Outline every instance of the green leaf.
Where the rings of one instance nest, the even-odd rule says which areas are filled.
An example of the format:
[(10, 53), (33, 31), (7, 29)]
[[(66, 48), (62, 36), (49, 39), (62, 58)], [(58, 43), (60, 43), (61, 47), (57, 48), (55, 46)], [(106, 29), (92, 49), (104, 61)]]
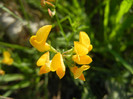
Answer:
[(104, 39), (107, 40), (107, 29), (109, 18), (109, 14), (110, 8), (109, 10), (110, 6), (110, 0), (106, 0), (105, 3), (104, 18)]
[(133, 74), (133, 66), (132, 66), (125, 61), (118, 53), (112, 50), (109, 50), (110, 53), (115, 57), (116, 61), (121, 63), (125, 68)]
[(0, 82), (7, 82), (14, 81), (23, 80), (24, 79), (24, 75), (20, 74), (5, 74), (4, 76), (0, 76)]
[(11, 89), (9, 90), (14, 90), (22, 88), (25, 88), (29, 86), (30, 84), (30, 82), (28, 81), (21, 81), (23, 82), (19, 82), (19, 83), (7, 86), (6, 85), (4, 86), (5, 85), (0, 86), (1, 89), (6, 90)]
[(119, 10), (117, 15), (116, 16), (116, 24), (115, 22), (116, 25), (112, 31), (109, 38), (112, 39), (114, 38), (117, 33), (117, 31), (120, 27), (122, 25), (118, 23), (120, 23), (120, 21), (124, 15), (125, 14), (129, 11), (131, 7), (133, 2), (131, 1), (133, 0), (123, 0), (120, 5), (120, 10)]
[(120, 21), (123, 15), (128, 12), (132, 5), (132, 0), (123, 0), (121, 3), (119, 12), (118, 13), (116, 17), (116, 23), (117, 25)]

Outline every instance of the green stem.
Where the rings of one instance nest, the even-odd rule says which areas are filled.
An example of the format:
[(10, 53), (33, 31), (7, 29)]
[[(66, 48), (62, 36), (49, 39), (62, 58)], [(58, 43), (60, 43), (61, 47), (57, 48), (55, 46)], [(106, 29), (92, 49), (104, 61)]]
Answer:
[(55, 48), (51, 46), (49, 51), (56, 53), (58, 52)]
[(0, 3), (0, 8), (1, 8), (5, 11), (12, 15), (13, 16), (17, 19), (21, 21), (22, 23), (23, 21), (24, 20), (12, 12), (7, 8), (1, 4)]
[(63, 54), (69, 54), (73, 52), (74, 50), (74, 48), (71, 48), (71, 49), (64, 52)]
[[(57, 22), (61, 31), (61, 35), (64, 37), (67, 42), (67, 46), (69, 43), (69, 41), (66, 36), (61, 24), (59, 18), (57, 14), (57, 13), (56, 11), (55, 15)], [(57, 6), (58, 0), (56, 0), (56, 8)]]
[(61, 31), (62, 36), (64, 37), (68, 44), (68, 42), (69, 42), (65, 34), (60, 22), (58, 17), (57, 14), (58, 13), (55, 14), (57, 22)]

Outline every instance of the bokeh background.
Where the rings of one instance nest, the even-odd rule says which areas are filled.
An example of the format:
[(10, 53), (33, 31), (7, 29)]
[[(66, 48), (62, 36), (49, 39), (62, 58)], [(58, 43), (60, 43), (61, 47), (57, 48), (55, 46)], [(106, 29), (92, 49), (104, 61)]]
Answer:
[[(133, 32), (133, 0), (56, 0), (53, 4), (55, 5), (56, 13), (52, 18), (48, 13), (48, 7), (42, 7), (39, 0), (1, 0), (0, 3), (0, 68), (5, 71), (5, 75), (0, 75), (0, 99), (133, 99)], [(49, 24), (54, 25), (47, 41), (49, 43), (54, 47), (62, 52), (69, 49), (73, 47), (73, 41), (79, 40), (79, 32), (84, 31), (90, 36), (91, 42), (93, 46), (93, 50), (89, 54), (94, 61), (90, 64), (91, 68), (83, 73), (85, 74), (86, 81), (84, 82), (80, 80), (75, 80), (71, 74), (69, 69), (67, 68), (65, 77), (60, 80), (56, 74), (51, 72), (40, 76), (38, 73), (40, 69), (36, 66), (36, 62), (43, 53), (39, 52), (34, 48), (30, 45), (29, 40), (30, 36), (35, 34), (38, 29), (42, 26)], [(9, 66), (2, 63), (3, 55), (4, 50), (10, 52), (11, 56), (14, 60), (13, 64)], [(50, 8), (52, 11), (54, 9)]]

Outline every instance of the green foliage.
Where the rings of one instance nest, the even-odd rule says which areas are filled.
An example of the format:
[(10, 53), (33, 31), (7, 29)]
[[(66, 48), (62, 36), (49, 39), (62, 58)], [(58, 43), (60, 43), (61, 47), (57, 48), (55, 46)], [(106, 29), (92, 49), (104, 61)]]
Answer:
[[(13, 17), (23, 22), (29, 22), (36, 19), (38, 24), (41, 19), (46, 20), (54, 26), (49, 36), (47, 41), (54, 47), (58, 50), (62, 51), (70, 49), (73, 45), (73, 41), (77, 41), (79, 37), (79, 32), (84, 31), (90, 36), (91, 42), (93, 46), (93, 50), (88, 54), (92, 57), (93, 61), (90, 65), (92, 67), (84, 73), (86, 80), (85, 82), (78, 80), (74, 80), (69, 70), (66, 71), (66, 76), (61, 80), (59, 80), (55, 73), (51, 73), (44, 75), (38, 75), (39, 69), (36, 65), (36, 62), (42, 53), (40, 53), (35, 49), (30, 46), (28, 40), (26, 45), (18, 43), (14, 44), (7, 39), (5, 31), (0, 31), (0, 62), (3, 58), (2, 54), (5, 49), (11, 52), (11, 56), (14, 60), (14, 63), (10, 66), (0, 63), (0, 67), (2, 69), (6, 72), (4, 76), (0, 76), (0, 95), (7, 97), (12, 97), (15, 99), (52, 99), (55, 97), (61, 97), (61, 99), (132, 99), (133, 95), (133, 50), (132, 52), (133, 46), (133, 6), (133, 0), (96, 0), (92, 2), (92, 0), (56, 0), (55, 4), (56, 12), (55, 16), (51, 17), (49, 16), (46, 8), (42, 8), (39, 0), (28, 0), (10, 1), (17, 5), (18, 5), (16, 11), (21, 17), (12, 10), (9, 10), (13, 7), (10, 8), (8, 2), (1, 0), (5, 4), (0, 4), (0, 8), (2, 8), (2, 11), (9, 13)], [(29, 28), (32, 24), (29, 23), (24, 29), (26, 30), (28, 36), (26, 37), (29, 38), (33, 34)], [(53, 55), (50, 56), (53, 57)]]

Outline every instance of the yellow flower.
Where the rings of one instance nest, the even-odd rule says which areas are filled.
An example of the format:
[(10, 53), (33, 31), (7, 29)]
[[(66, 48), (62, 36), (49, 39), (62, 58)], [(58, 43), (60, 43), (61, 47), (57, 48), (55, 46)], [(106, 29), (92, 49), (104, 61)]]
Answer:
[(1, 69), (0, 70), (0, 75), (4, 75), (5, 73), (5, 71)]
[(39, 75), (40, 74), (44, 74), (50, 72), (50, 65), (49, 56), (49, 52), (47, 52), (41, 56), (38, 60), (37, 62), (37, 66), (41, 66), (40, 71)]
[(81, 56), (84, 55), (88, 54), (88, 49), (82, 44), (76, 41), (74, 41), (74, 50), (76, 54)]
[(86, 65), (84, 65), (79, 68), (76, 66), (70, 68), (70, 70), (71, 70), (73, 74), (75, 79), (80, 79), (84, 81), (85, 81), (85, 76), (84, 78), (83, 71), (84, 71), (90, 68), (90, 66)]
[(87, 55), (90, 50), (92, 50), (92, 45), (90, 43), (90, 39), (86, 33), (84, 32), (80, 32), (79, 38), (79, 42), (75, 41), (74, 42), (74, 52), (77, 54), (72, 56), (73, 61), (77, 63), (78, 64), (90, 64), (92, 61), (91, 57), (90, 57)]
[(2, 63), (9, 65), (11, 65), (13, 63), (13, 59), (9, 56), (11, 56), (9, 52), (8, 51), (4, 51), (3, 53), (4, 59), (3, 58)]
[(78, 64), (90, 64), (92, 61), (91, 57), (87, 55), (80, 56), (76, 55), (73, 55), (72, 57), (73, 61), (77, 63)]
[(79, 37), (79, 42), (85, 46), (86, 48), (87, 46), (88, 51), (91, 51), (93, 47), (90, 43), (90, 38), (89, 37), (85, 32), (81, 31)]
[(51, 71), (54, 71), (52, 72), (56, 71), (56, 73), (60, 79), (65, 75), (65, 66), (63, 61), (63, 57), (62, 57), (61, 53), (58, 52), (53, 58), (51, 62), (50, 63), (49, 56), (49, 52), (47, 52), (41, 56), (38, 60), (37, 62), (37, 66), (41, 66), (40, 71), (39, 75), (40, 74), (44, 74), (47, 73)]
[(65, 75), (65, 66), (63, 61), (63, 57), (62, 57), (61, 53), (58, 52), (53, 58), (51, 62), (51, 71), (56, 71), (56, 73), (60, 79), (64, 77), (63, 76)]
[(52, 25), (47, 25), (42, 27), (37, 31), (36, 35), (35, 35), (30, 38), (30, 42), (32, 46), (36, 48), (38, 51), (42, 52), (46, 51), (50, 49), (50, 45), (46, 43), (46, 41), (50, 31), (51, 31)]

